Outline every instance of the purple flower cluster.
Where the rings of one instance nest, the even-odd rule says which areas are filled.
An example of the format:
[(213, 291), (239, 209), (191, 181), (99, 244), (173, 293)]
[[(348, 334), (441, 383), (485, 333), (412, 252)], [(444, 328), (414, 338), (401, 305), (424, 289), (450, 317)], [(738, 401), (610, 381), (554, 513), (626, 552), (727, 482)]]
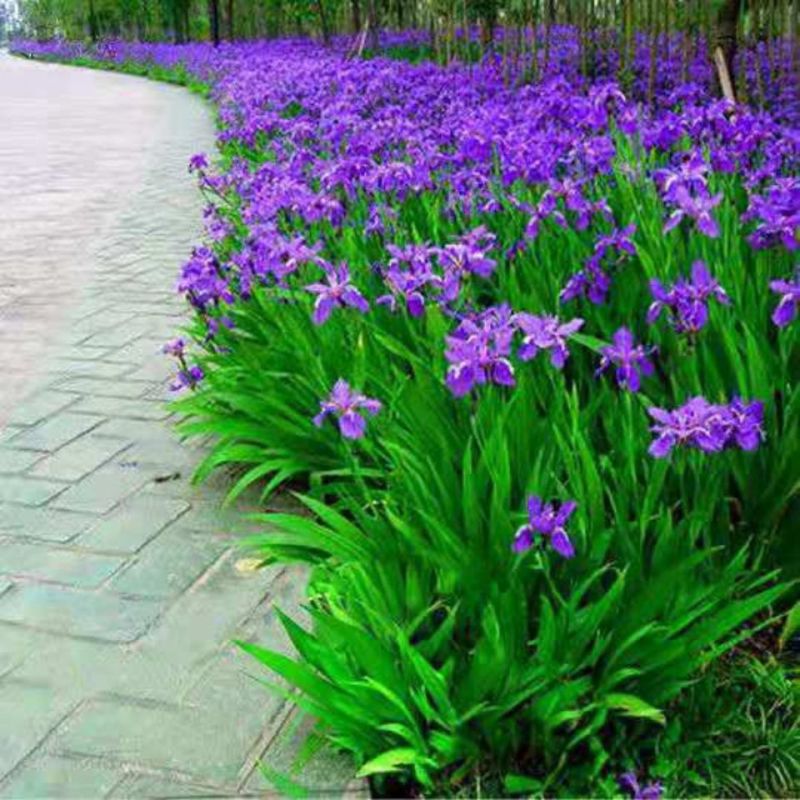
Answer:
[(743, 216), (744, 221), (756, 220), (758, 224), (749, 238), (751, 245), (758, 250), (779, 244), (791, 252), (796, 252), (800, 247), (800, 177), (781, 177), (774, 180), (764, 194), (751, 194), (748, 209)]
[(634, 223), (620, 230), (615, 229), (608, 234), (602, 235), (597, 239), (592, 256), (588, 259), (584, 267), (572, 276), (564, 287), (560, 295), (560, 300), (565, 303), (582, 296), (587, 297), (593, 304), (603, 304), (606, 300), (611, 284), (611, 278), (607, 269), (620, 265), (626, 258), (636, 255), (636, 248), (632, 238), (636, 228)]
[(513, 345), (517, 332), (522, 333), (522, 342), (516, 355), (523, 361), (529, 361), (543, 351), (549, 351), (551, 363), (558, 369), (563, 368), (569, 355), (566, 341), (583, 326), (583, 320), (578, 318), (562, 323), (557, 317), (548, 315), (537, 316), (526, 312), (513, 313), (508, 305), (500, 305), (464, 318), (447, 340), (446, 357), (449, 363), (446, 381), (453, 394), (458, 397), (468, 394), (475, 386), (489, 382), (504, 386), (515, 386), (515, 369), (511, 360)]
[(575, 549), (565, 529), (566, 522), (578, 506), (574, 500), (567, 501), (558, 506), (553, 503), (544, 503), (539, 496), (530, 496), (527, 503), (528, 521), (518, 529), (514, 537), (513, 548), (515, 552), (521, 553), (531, 548), (537, 536), (542, 536), (558, 554), (568, 559), (575, 555)]
[(203, 369), (198, 365), (189, 365), (186, 359), (186, 341), (182, 338), (178, 338), (166, 343), (163, 347), (163, 352), (167, 355), (174, 357), (178, 363), (178, 370), (174, 379), (170, 386), (171, 391), (180, 391), (181, 389), (188, 388), (194, 389), (205, 377)]
[(394, 312), (400, 300), (411, 316), (418, 317), (422, 315), (428, 301), (448, 306), (459, 300), (463, 283), (467, 275), (472, 274), (487, 280), (495, 270), (497, 261), (489, 256), (496, 243), (496, 237), (482, 225), (460, 237), (457, 241), (440, 247), (429, 244), (413, 244), (402, 246), (387, 243), (387, 251), (391, 257), (387, 266), (383, 271), (384, 282), (389, 291), (377, 298), (376, 303), (387, 306)]
[(455, 396), (460, 397), (469, 393), (475, 385), (489, 382), (504, 386), (513, 386), (515, 382), (514, 369), (510, 358), (515, 328), (511, 311), (507, 305), (490, 308), (474, 317), (466, 317), (447, 339), (446, 358), (450, 364), (445, 381)]
[(719, 237), (720, 227), (711, 212), (722, 202), (722, 193), (711, 195), (708, 185), (709, 168), (700, 152), (695, 151), (686, 157), (676, 168), (657, 170), (654, 177), (661, 190), (663, 200), (672, 210), (664, 226), (665, 233), (676, 227), (687, 217), (694, 220), (699, 231), (711, 238)]
[(654, 299), (647, 313), (647, 322), (653, 324), (660, 315), (662, 311), (666, 310), (675, 329), (681, 333), (696, 333), (705, 326), (708, 319), (708, 301), (712, 298), (725, 305), (731, 304), (729, 296), (712, 275), (703, 261), (695, 261), (692, 266), (690, 280), (681, 277), (672, 287), (666, 288), (659, 280), (652, 280), (650, 284), (651, 293)]
[(648, 408), (648, 412), (655, 422), (651, 429), (656, 436), (649, 449), (650, 454), (658, 459), (668, 456), (675, 447), (689, 447), (709, 453), (716, 453), (733, 446), (746, 451), (755, 450), (764, 438), (763, 421), (764, 409), (761, 401), (747, 403), (738, 398), (727, 404), (712, 404), (700, 395), (671, 411), (655, 407)]

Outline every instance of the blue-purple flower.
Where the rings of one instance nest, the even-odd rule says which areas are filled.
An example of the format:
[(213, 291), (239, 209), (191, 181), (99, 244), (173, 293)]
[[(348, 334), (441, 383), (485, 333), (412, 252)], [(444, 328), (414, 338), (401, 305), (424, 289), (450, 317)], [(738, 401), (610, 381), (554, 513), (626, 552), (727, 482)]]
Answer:
[(680, 185), (674, 192), (674, 202), (676, 206), (668, 218), (663, 229), (665, 234), (678, 226), (685, 217), (693, 219), (701, 232), (710, 238), (717, 238), (720, 233), (719, 225), (711, 213), (722, 201), (722, 193), (711, 196), (706, 190), (693, 194), (684, 185)]
[(541, 536), (548, 540), (555, 551), (565, 558), (572, 558), (575, 554), (575, 549), (565, 529), (566, 522), (578, 506), (574, 500), (567, 500), (559, 506), (554, 503), (544, 503), (539, 496), (530, 496), (527, 503), (528, 519), (527, 523), (519, 528), (514, 537), (513, 548), (515, 552), (521, 553), (531, 548), (536, 536)]
[(421, 317), (425, 310), (427, 287), (441, 289), (442, 281), (433, 271), (431, 259), (435, 249), (427, 245), (414, 244), (401, 247), (389, 244), (387, 249), (392, 257), (384, 273), (384, 279), (390, 292), (377, 298), (376, 303), (383, 305), (387, 305), (392, 311), (396, 311), (398, 299), (402, 299), (410, 316)]
[(164, 344), (163, 348), (163, 352), (168, 355), (172, 356), (176, 358), (180, 358), (184, 356), (186, 347), (186, 339), (179, 337)]
[(772, 319), (775, 324), (780, 327), (786, 327), (792, 322), (797, 314), (798, 306), (800, 306), (800, 270), (795, 278), (789, 281), (783, 280), (773, 280), (769, 285), (772, 292), (782, 296), (772, 315)]
[(711, 404), (701, 396), (696, 396), (683, 405), (671, 411), (656, 407), (649, 408), (648, 412), (655, 422), (651, 429), (655, 436), (648, 453), (657, 458), (667, 457), (674, 447), (689, 447), (709, 453), (715, 453), (734, 446), (746, 451), (755, 450), (764, 438), (763, 421), (764, 406), (761, 400), (747, 403), (738, 398), (727, 404)]
[(632, 392), (637, 392), (641, 385), (641, 378), (651, 375), (655, 369), (649, 356), (655, 351), (654, 347), (647, 348), (642, 345), (635, 345), (633, 334), (626, 328), (622, 327), (615, 332), (612, 344), (601, 348), (601, 361), (596, 373), (600, 374), (613, 364), (616, 366), (615, 374), (618, 385), (622, 388)]
[(571, 276), (559, 295), (560, 302), (565, 303), (578, 297), (584, 296), (597, 305), (605, 303), (611, 284), (611, 278), (604, 265), (616, 268), (626, 259), (636, 254), (636, 248), (632, 238), (636, 230), (636, 224), (631, 224), (621, 229), (613, 229), (610, 233), (599, 236), (595, 243), (592, 256), (587, 259), (585, 267)]
[(507, 305), (490, 308), (480, 314), (465, 318), (447, 339), (446, 357), (450, 365), (447, 372), (446, 383), (456, 397), (467, 395), (475, 385), (490, 382), (505, 386), (515, 385), (514, 369), (509, 359), (515, 328), (511, 312)]
[(208, 167), (208, 161), (206, 155), (202, 153), (197, 153), (199, 154), (192, 155), (190, 159), (188, 168), (189, 172), (202, 171)]
[(351, 307), (364, 314), (370, 309), (367, 301), (355, 285), (351, 283), (349, 269), (347, 265), (343, 263), (335, 266), (322, 261), (321, 265), (328, 283), (313, 283), (304, 287), (307, 291), (317, 295), (312, 316), (313, 322), (317, 325), (323, 325), (336, 307)]
[(757, 220), (759, 224), (747, 239), (755, 249), (762, 249), (779, 244), (792, 253), (800, 249), (800, 177), (777, 178), (763, 195), (751, 194), (748, 209), (742, 217), (743, 221)]
[(711, 297), (725, 305), (730, 305), (730, 297), (711, 274), (703, 261), (698, 260), (693, 263), (691, 273), (691, 280), (680, 278), (672, 287), (666, 288), (659, 280), (651, 280), (650, 285), (651, 293), (654, 299), (647, 313), (647, 321), (652, 324), (660, 315), (662, 311), (666, 310), (676, 331), (683, 333), (695, 333), (704, 327), (708, 319), (708, 302)]
[(619, 776), (618, 781), (621, 790), (625, 792), (631, 800), (660, 800), (663, 793), (663, 785), (658, 781), (645, 784), (640, 784), (634, 772), (627, 772)]
[(569, 355), (567, 344), (567, 339), (582, 328), (584, 319), (576, 318), (565, 323), (561, 323), (558, 317), (550, 315), (538, 316), (523, 312), (514, 315), (514, 322), (523, 335), (523, 341), (518, 351), (519, 358), (524, 361), (533, 359), (543, 350), (549, 350), (551, 362), (557, 369), (562, 369)]
[(313, 422), (317, 427), (321, 427), (328, 416), (333, 414), (338, 420), (339, 428), (343, 437), (350, 439), (360, 439), (364, 435), (367, 421), (363, 412), (370, 416), (376, 415), (382, 408), (382, 402), (353, 391), (344, 379), (339, 379), (335, 384), (328, 399), (320, 401), (320, 412), (313, 418)]
[(174, 382), (169, 386), (172, 391), (178, 391), (185, 388), (189, 388), (194, 389), (205, 377), (204, 372), (199, 365), (193, 365), (189, 366), (182, 364), (181, 368), (177, 371)]
[(466, 271), (488, 279), (496, 267), (496, 261), (488, 257), (487, 253), (494, 247), (496, 240), (495, 235), (488, 231), (485, 226), (480, 226), (465, 234), (456, 242), (437, 249), (438, 259), (445, 273), (451, 273), (459, 276)]

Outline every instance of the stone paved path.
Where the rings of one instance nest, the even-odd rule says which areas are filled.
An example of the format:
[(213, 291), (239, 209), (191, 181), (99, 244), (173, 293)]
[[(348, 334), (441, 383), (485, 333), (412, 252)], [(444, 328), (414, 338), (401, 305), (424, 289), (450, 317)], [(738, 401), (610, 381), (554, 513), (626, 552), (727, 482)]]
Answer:
[[(201, 451), (176, 442), (164, 403), (170, 366), (158, 351), (180, 324), (183, 307), (172, 291), (178, 265), (199, 233), (200, 197), (186, 171), (187, 156), (212, 144), (211, 116), (200, 100), (179, 89), (124, 76), (21, 61), (0, 54), (0, 376), (0, 797), (154, 797), (248, 795), (266, 790), (258, 761), (285, 773), (293, 762), (306, 724), (252, 678), (266, 676), (230, 643), (239, 637), (286, 647), (272, 608), (274, 601), (291, 611), (302, 593), (303, 575), (283, 569), (253, 573), (238, 570), (233, 529), (242, 525), (235, 511), (219, 511), (223, 486), (192, 487), (187, 479)], [(348, 783), (349, 765), (323, 751), (303, 769), (303, 784), (328, 793)]]

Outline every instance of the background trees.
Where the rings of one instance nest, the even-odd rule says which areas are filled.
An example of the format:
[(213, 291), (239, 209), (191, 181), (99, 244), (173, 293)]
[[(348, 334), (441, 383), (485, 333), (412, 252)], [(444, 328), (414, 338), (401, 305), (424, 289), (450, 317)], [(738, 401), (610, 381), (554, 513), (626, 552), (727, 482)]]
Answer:
[(659, 67), (659, 47), (669, 44), (670, 33), (682, 32), (685, 55), (681, 67), (688, 74), (693, 39), (709, 49), (731, 75), (730, 92), (736, 91), (735, 55), (740, 45), (763, 47), (769, 75), (781, 69), (788, 48), (791, 68), (800, 66), (799, 0), (19, 0), (26, 33), (41, 38), (64, 36), (73, 40), (121, 37), (127, 39), (184, 41), (261, 38), (288, 35), (312, 35), (327, 43), (338, 34), (356, 35), (353, 53), (378, 49), (380, 30), (415, 28), (428, 33), (428, 55), (445, 63), (453, 58), (478, 57), (493, 49), (501, 58), (515, 60), (525, 53), (536, 55), (530, 59), (534, 73), (550, 59), (553, 30), (562, 24), (574, 25), (580, 32), (581, 65), (589, 75), (597, 58), (607, 57), (613, 50), (619, 52), (619, 70), (624, 84), (637, 53), (636, 35), (647, 34), (652, 56), (651, 76), (654, 83)]

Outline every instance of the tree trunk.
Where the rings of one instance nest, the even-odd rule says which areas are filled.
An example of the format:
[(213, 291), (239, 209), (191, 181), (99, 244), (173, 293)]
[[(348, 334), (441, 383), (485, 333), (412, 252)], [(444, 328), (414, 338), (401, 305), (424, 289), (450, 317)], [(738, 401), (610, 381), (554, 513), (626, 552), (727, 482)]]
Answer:
[(725, 89), (725, 79), (723, 65), (727, 70), (729, 83), (735, 86), (734, 64), (737, 48), (737, 30), (740, 12), (741, 0), (723, 0), (717, 14), (714, 35), (714, 55), (717, 66), (717, 80), (720, 91)]
[(358, 34), (361, 30), (362, 23), (361, 18), (361, 9), (359, 0), (351, 0), (351, 13), (352, 29), (354, 33)]
[(328, 46), (330, 42), (330, 33), (327, 20), (324, 2), (324, 0), (316, 0), (317, 7), (320, 25), (320, 29), (324, 45)]
[(368, 35), (367, 39), (368, 47), (373, 53), (379, 51), (379, 38), (378, 19), (377, 0), (367, 0), (368, 26)]
[(227, 0), (227, 11), (228, 33), (228, 38), (230, 42), (233, 42), (235, 37), (234, 10), (234, 0)]
[(214, 47), (218, 47), (220, 42), (219, 17), (219, 0), (208, 0), (208, 9), (210, 32), (210, 37)]
[(184, 42), (183, 27), (181, 16), (181, 10), (177, 2), (173, 0), (172, 6), (173, 28), (174, 44), (181, 44)]
[(95, 43), (98, 38), (98, 30), (97, 19), (94, 4), (94, 0), (89, 0), (88, 5), (88, 17), (89, 35), (92, 42)]
[[(496, 0), (483, 0), (480, 5), (480, 12), (479, 23), (482, 48), (489, 49), (493, 44), (498, 15), (498, 5)], [(509, 32), (507, 24), (504, 33), (504, 40)]]

